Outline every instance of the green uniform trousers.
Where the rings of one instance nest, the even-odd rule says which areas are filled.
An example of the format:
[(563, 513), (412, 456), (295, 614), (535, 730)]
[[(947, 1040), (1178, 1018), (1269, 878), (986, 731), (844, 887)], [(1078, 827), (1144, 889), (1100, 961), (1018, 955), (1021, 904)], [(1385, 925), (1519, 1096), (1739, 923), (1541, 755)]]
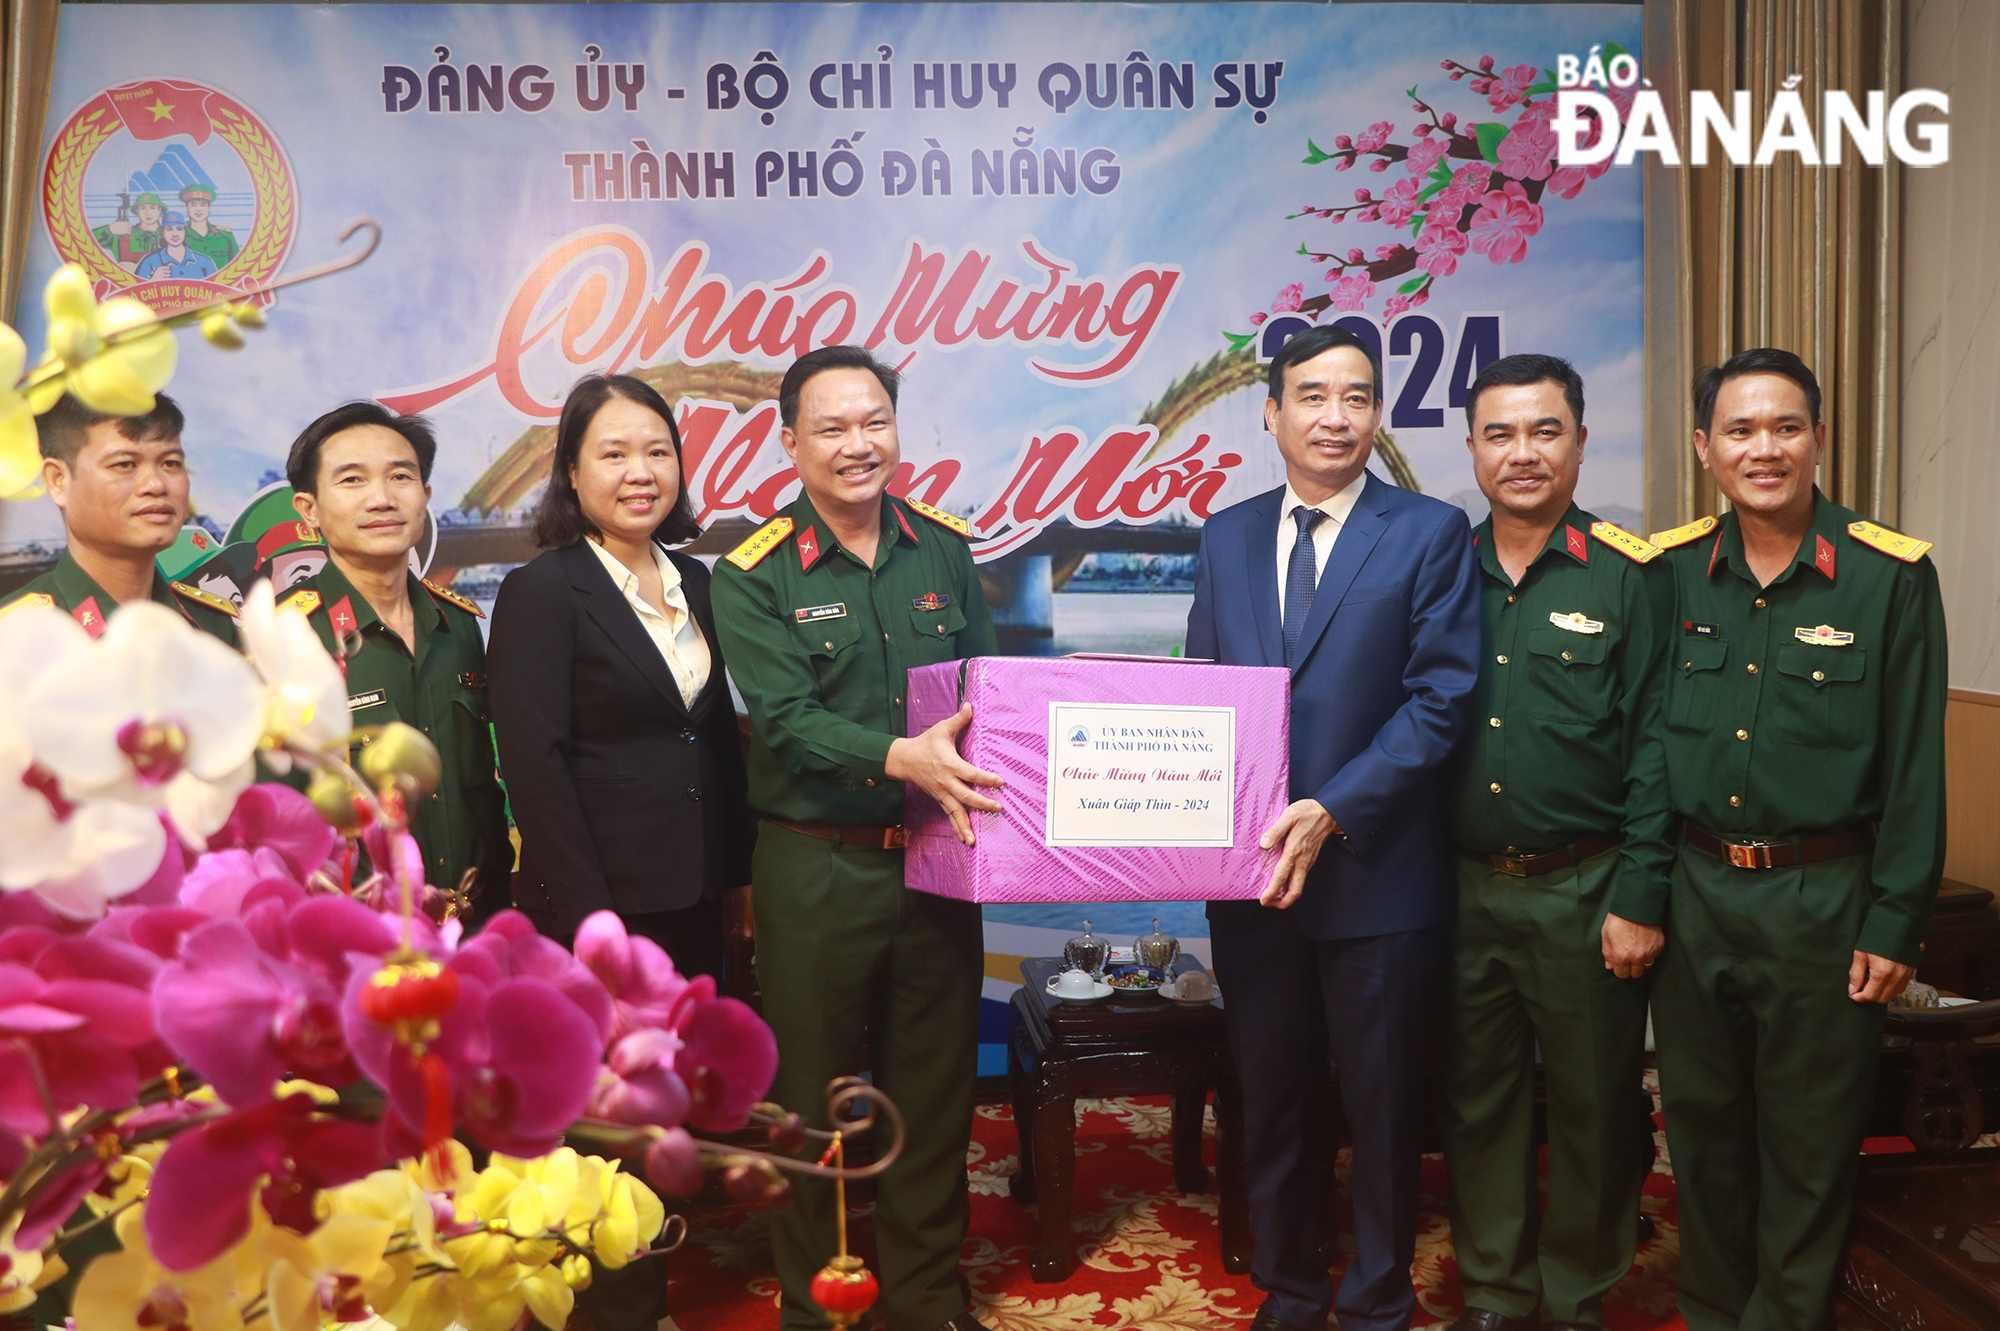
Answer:
[[(1540, 1307), (1545, 1320), (1601, 1326), (1601, 1296), (1629, 1271), (1636, 1249), (1639, 1193), (1655, 1152), (1641, 1100), (1647, 997), (1645, 980), (1620, 980), (1604, 965), (1600, 934), (1621, 852), (1612, 850), (1565, 870), (1528, 877), (1510, 876), (1469, 855), (1457, 856), (1458, 911), (1451, 944), (1440, 1084), (1452, 1235), (1467, 1306), (1525, 1320)], [(1538, 1046), (1547, 1090), (1548, 1190), (1545, 1210), (1539, 1196), (1533, 1074)]]
[[(902, 1156), (878, 1181), (874, 1223), (882, 1294), (875, 1315), (891, 1331), (929, 1331), (967, 1308), (959, 1268), (969, 1214), (966, 1177), (984, 957), (979, 907), (905, 889), (902, 852), (844, 846), (766, 823), (761, 824), (752, 866), (756, 966), (765, 1017), (776, 1036), (780, 1060), (771, 1098), (804, 1115), (812, 1127), (827, 1128), (825, 1097), (829, 1080), (861, 1071), (864, 1042), (874, 1083), (898, 1103), (909, 1131)], [(792, 1331), (828, 1326), (809, 1296), (811, 1279), (837, 1250), (833, 1185), (796, 1179), (794, 1205), (772, 1213), (772, 1247), (783, 1290), (780, 1327)], [(886, 1127), (877, 1148), (889, 1145)]]
[(1848, 998), (1848, 967), (1873, 894), (1865, 855), (1784, 869), (1740, 870), (1693, 848), (1683, 847), (1673, 874), (1666, 952), (1654, 971), (1653, 1012), (1666, 1128), (1677, 1188), (1682, 1260), (1678, 1296), (1689, 1331), (1820, 1331), (1844, 1244), (1881, 1043), (1885, 1007)]

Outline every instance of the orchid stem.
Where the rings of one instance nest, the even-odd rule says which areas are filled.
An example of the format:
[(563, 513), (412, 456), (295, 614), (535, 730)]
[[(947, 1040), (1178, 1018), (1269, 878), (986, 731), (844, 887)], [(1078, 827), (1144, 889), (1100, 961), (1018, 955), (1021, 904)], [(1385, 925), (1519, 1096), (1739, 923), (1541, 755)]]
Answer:
[(60, 1251), (63, 1247), (88, 1233), (114, 1221), (118, 1215), (140, 1202), (141, 1198), (134, 1197), (89, 1221), (58, 1234), (44, 1249), (45, 1254)]

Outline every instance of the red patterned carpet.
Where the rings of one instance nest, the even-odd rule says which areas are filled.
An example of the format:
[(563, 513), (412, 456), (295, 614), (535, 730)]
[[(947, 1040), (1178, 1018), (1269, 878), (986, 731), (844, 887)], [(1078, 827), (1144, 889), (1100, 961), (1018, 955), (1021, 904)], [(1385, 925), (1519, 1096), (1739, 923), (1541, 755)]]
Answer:
[[(1034, 1241), (1034, 1212), (1009, 1200), (1008, 1180), (1020, 1167), (1011, 1112), (1004, 1103), (979, 1107), (970, 1156), (973, 1219), (964, 1259), (980, 1319), (995, 1331), (1209, 1331), (1246, 1327), (1262, 1299), (1246, 1274), (1232, 1277), (1222, 1266), (1216, 1226), (1216, 1194), (1182, 1195), (1172, 1185), (1168, 1106), (1164, 1097), (1080, 1102), (1077, 1150), (1076, 1271), (1063, 1285), (1036, 1285), (1027, 1268)], [(683, 1331), (758, 1331), (775, 1326), (776, 1281), (770, 1268), (765, 1217), (754, 1212), (697, 1217), (685, 1246), (671, 1259), (670, 1326)], [(1608, 1331), (1651, 1331), (1683, 1328), (1671, 1294), (1679, 1256), (1672, 1183), (1662, 1164), (1647, 1183), (1643, 1205), (1658, 1231), (1606, 1304)], [(1462, 1309), (1444, 1202), (1442, 1161), (1425, 1161), (1423, 1206), (1416, 1265), (1419, 1328), (1447, 1325)], [(1343, 1205), (1340, 1262), (1353, 1248)], [(857, 1246), (867, 1243), (866, 1210), (856, 1210)], [(1213, 1164), (1212, 1123), (1207, 1155)]]

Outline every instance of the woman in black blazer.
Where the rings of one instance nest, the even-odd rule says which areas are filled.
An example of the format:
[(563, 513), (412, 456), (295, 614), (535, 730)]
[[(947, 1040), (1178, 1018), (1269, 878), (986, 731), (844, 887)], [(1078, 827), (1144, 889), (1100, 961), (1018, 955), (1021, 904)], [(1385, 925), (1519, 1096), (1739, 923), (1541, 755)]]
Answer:
[(522, 846), (514, 900), (544, 934), (568, 943), (586, 914), (615, 909), (630, 933), (650, 937), (668, 951), (682, 975), (721, 974), (723, 947), (720, 897), (727, 887), (747, 882), (754, 832), (739, 734), (711, 609), (709, 571), (698, 559), (664, 549), (700, 534), (682, 483), (680, 439), (669, 408), (654, 388), (630, 376), (590, 376), (573, 387), (560, 417), (553, 470), (536, 515), (536, 541), (546, 552), (506, 576), (494, 605), (487, 657), (490, 700), (504, 782)]

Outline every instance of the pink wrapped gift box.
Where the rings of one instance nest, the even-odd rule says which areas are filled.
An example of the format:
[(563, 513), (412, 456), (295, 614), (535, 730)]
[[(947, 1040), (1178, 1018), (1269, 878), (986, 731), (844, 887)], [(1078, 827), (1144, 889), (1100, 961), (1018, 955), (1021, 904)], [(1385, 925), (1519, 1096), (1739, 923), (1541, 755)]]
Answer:
[(918, 734), (970, 701), (974, 716), (959, 745), (967, 761), (1006, 780), (999, 814), (973, 813), (977, 845), (968, 849), (957, 839), (943, 810), (917, 787), (907, 786), (906, 885), (935, 895), (978, 902), (1239, 899), (1259, 896), (1277, 859), (1257, 846), (1260, 836), (1288, 803), (1289, 672), (1279, 668), (1224, 666), (1166, 659), (982, 657), (909, 671), (908, 733)]

